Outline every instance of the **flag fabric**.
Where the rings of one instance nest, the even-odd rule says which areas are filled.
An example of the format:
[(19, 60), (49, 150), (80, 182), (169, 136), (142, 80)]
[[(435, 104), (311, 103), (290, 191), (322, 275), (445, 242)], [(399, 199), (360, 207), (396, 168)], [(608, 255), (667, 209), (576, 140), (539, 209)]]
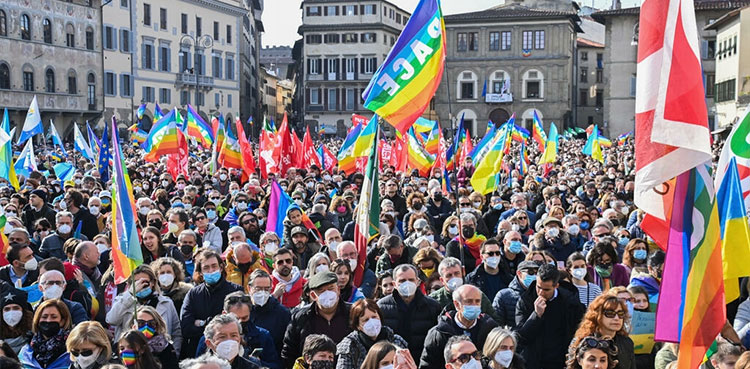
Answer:
[(353, 154), (354, 150), (354, 144), (359, 136), (359, 134), (363, 128), (361, 123), (352, 128), (347, 135), (337, 154), (338, 165), (340, 170), (344, 171), (347, 175), (351, 175), (355, 171), (356, 158)]
[(93, 151), (89, 145), (78, 127), (78, 125), (74, 123), (74, 147), (76, 151), (80, 152), (82, 156), (89, 160), (94, 160), (95, 155)]
[(721, 230), (716, 199), (708, 165), (700, 165), (679, 175), (674, 182), (674, 203), (669, 215), (670, 225), (665, 263), (657, 308), (655, 336), (656, 341), (679, 342), (678, 369), (696, 369), (702, 362), (705, 354), (726, 322), (722, 265), (722, 253), (720, 235)]
[(745, 205), (745, 209), (750, 209), (750, 146), (746, 143), (750, 136), (750, 109), (744, 117), (735, 124), (727, 138), (723, 147), (718, 161), (715, 182), (714, 182), (716, 189), (720, 186), (724, 176), (728, 167), (729, 161), (733, 158), (735, 159), (740, 178), (742, 182), (742, 191)]
[(601, 148), (602, 147), (606, 147), (608, 148), (612, 146), (612, 141), (600, 134), (598, 136), (598, 140)]
[(56, 176), (58, 178), (63, 182), (68, 181), (73, 179), (75, 173), (75, 169), (72, 164), (65, 162), (54, 165), (53, 169)]
[(177, 132), (177, 142), (178, 152), (167, 154), (167, 172), (171, 175), (173, 180), (176, 181), (177, 177), (181, 174), (188, 177), (189, 171), (189, 149), (187, 139), (182, 131), (178, 129)]
[[(241, 180), (243, 183), (248, 180), (250, 174), (255, 173), (256, 167), (256, 162), (253, 153), (253, 148), (246, 135), (242, 123), (238, 117), (235, 123), (238, 134), (238, 141), (240, 148), (242, 160), (242, 176)], [(252, 126), (252, 116), (250, 121)]]
[(625, 133), (624, 133), (618, 136), (617, 138), (617, 142), (618, 146), (624, 145), (629, 137), (632, 135), (632, 131), (629, 132)]
[(218, 163), (226, 168), (231, 168), (242, 169), (242, 155), (240, 145), (237, 139), (231, 129), (227, 129), (223, 145), (218, 158)]
[(218, 169), (218, 157), (221, 150), (223, 148), (225, 132), (225, 124), (224, 119), (222, 114), (220, 113), (218, 117), (214, 116), (212, 119), (212, 127), (214, 134), (215, 139), (213, 143), (212, 152), (211, 162), (210, 164), (212, 172), (216, 172)]
[(6, 224), (7, 219), (4, 211), (0, 208), (0, 267), (4, 266), (9, 264), (9, 263), (6, 257), (7, 254), (10, 249), (9, 242), (6, 235), (5, 236), (4, 228)]
[(724, 283), (727, 304), (739, 297), (739, 278), (750, 275), (750, 230), (748, 226), (748, 219), (742, 192), (742, 187), (735, 157), (732, 158), (716, 194), (720, 223), (722, 243), (722, 252)]
[(147, 105), (148, 104), (144, 103), (140, 105), (137, 110), (136, 115), (137, 120), (141, 120), (143, 117), (145, 113)]
[(409, 130), (407, 135), (408, 161), (408, 167), (411, 169), (417, 169), (421, 176), (425, 177), (429, 176), (430, 170), (434, 162), (434, 158), (426, 152), (422, 146), (418, 143), (413, 130)]
[(327, 171), (331, 173), (332, 169), (339, 163), (335, 155), (323, 144), (319, 149), (319, 155), (321, 159), (321, 169)]
[(100, 148), (98, 164), (98, 168), (100, 175), (101, 181), (105, 183), (109, 180), (110, 174), (110, 170), (109, 166), (110, 156), (109, 144), (108, 129), (107, 125), (105, 124), (101, 142), (102, 144)]
[(487, 79), (485, 79), (482, 92), (481, 96), (484, 97), (486, 97), (487, 91)]
[(92, 128), (90, 126), (88, 120), (86, 123), (89, 146), (96, 155), (98, 155), (100, 147), (101, 147), (101, 143), (99, 139), (96, 135)]
[(538, 115), (536, 110), (534, 110), (533, 115), (533, 125), (532, 136), (533, 140), (537, 143), (539, 151), (544, 152), (546, 144), (547, 138), (543, 128), (543, 125)]
[(470, 182), (475, 191), (485, 195), (495, 190), (499, 184), (499, 174), (502, 168), (502, 164), (504, 156), (504, 147), (511, 133), (512, 128), (506, 122), (498, 132), (502, 132), (502, 136), (497, 138), (477, 166), (470, 180)]
[(488, 129), (483, 137), (469, 152), (469, 156), (472, 157), (473, 164), (475, 167), (478, 163), (477, 153), (481, 151), (494, 139), (497, 129), (494, 123), (488, 125)]
[(276, 143), (276, 135), (272, 132), (266, 123), (260, 133), (259, 142), (258, 165), (259, 163), (262, 178), (268, 178), (268, 173), (275, 173), (278, 171), (277, 166), (277, 160), (274, 156), (274, 151)]
[(277, 169), (279, 174), (286, 175), (287, 170), (293, 167), (296, 161), (296, 146), (290, 127), (286, 118), (286, 112), (282, 123), (277, 132), (276, 144), (273, 153), (274, 158), (278, 164)]
[(159, 103), (155, 103), (154, 113), (153, 116), (152, 123), (155, 123), (162, 119), (164, 115), (161, 109), (158, 104)]
[(34, 95), (29, 107), (17, 145), (20, 145), (30, 138), (37, 134), (43, 133), (43, 128), (42, 121), (39, 109), (36, 95)]
[(24, 176), (28, 178), (29, 174), (33, 171), (37, 171), (37, 165), (33, 147), (33, 140), (29, 140), (24, 147), (20, 154), (18, 159), (14, 165), (15, 172)]
[(377, 131), (378, 131), (378, 116), (376, 113), (367, 124), (360, 132), (355, 142), (354, 143), (354, 147), (352, 155), (356, 157), (369, 156), (371, 149), (374, 145), (373, 141)]
[(54, 145), (60, 148), (64, 156), (67, 157), (67, 154), (61, 138), (60, 137), (52, 120), (50, 120), (50, 136)]
[(305, 134), (303, 138), (301, 156), (303, 164), (302, 168), (309, 168), (314, 165), (323, 170), (323, 168), (312, 141), (312, 139), (308, 125), (306, 128)]
[(204, 148), (209, 149), (212, 147), (213, 141), (214, 139), (212, 127), (196, 112), (189, 103), (187, 106), (187, 135), (193, 138), (202, 144)]
[(527, 141), (530, 137), (530, 133), (525, 129), (524, 128), (514, 124), (513, 126), (512, 139), (515, 141), (519, 142), (523, 142)]
[[(370, 151), (364, 179), (362, 185), (359, 202), (356, 208), (354, 232), (354, 241), (358, 254), (357, 265), (354, 271), (353, 283), (356, 287), (361, 285), (365, 268), (367, 251), (369, 242), (379, 234), (380, 216), (380, 200), (378, 182), (379, 171), (377, 146), (379, 139), (379, 134), (380, 130), (376, 130), (375, 136), (371, 137), (373, 149)], [(377, 121), (369, 123), (377, 125)]]
[(116, 120), (113, 116), (111, 128), (112, 133), (111, 146), (113, 153), (113, 164), (111, 192), (112, 196), (111, 209), (111, 235), (113, 267), (116, 285), (125, 282), (137, 266), (143, 263), (143, 259), (138, 235), (135, 202), (131, 182), (119, 143)]
[(176, 118), (177, 112), (175, 108), (157, 122), (152, 128), (146, 140), (141, 146), (143, 147), (148, 154), (143, 159), (153, 162), (158, 161), (161, 156), (169, 154), (177, 154), (179, 151), (179, 144), (177, 134), (177, 125)]
[(275, 232), (280, 239), (284, 241), (283, 232), (284, 227), (283, 222), (286, 217), (287, 212), (293, 203), (284, 195), (284, 192), (278, 183), (274, 180), (271, 185), (271, 194), (269, 202), (269, 206), (266, 225), (266, 232)]
[(145, 141), (148, 136), (147, 132), (139, 128), (138, 127), (137, 131), (132, 133), (131, 136), (131, 140), (137, 145), (135, 146), (139, 146)]
[(557, 159), (558, 133), (556, 126), (553, 121), (550, 126), (550, 133), (545, 146), (544, 153), (540, 159), (539, 164), (554, 163)]
[(448, 148), (446, 152), (446, 168), (449, 170), (453, 170), (454, 166), (457, 168), (462, 164), (455, 162), (460, 159), (460, 154), (459, 150), (461, 150), (463, 142), (467, 139), (464, 129), (464, 118), (465, 114), (462, 114), (457, 128), (453, 137), (453, 142)]
[(289, 127), (290, 135), (292, 139), (294, 150), (293, 149), (294, 155), (291, 157), (293, 158), (292, 163), (292, 167), (300, 168), (304, 168), (305, 159), (302, 155), (303, 150), (303, 146), (302, 142), (296, 132), (292, 127)]
[(393, 47), (370, 81), (362, 96), (366, 108), (376, 113), (396, 128), (401, 134), (405, 134), (419, 116), (420, 117), (429, 104), (442, 78), (446, 53), (446, 33), (439, 0), (420, 0)]
[(598, 129), (594, 129), (592, 133), (588, 138), (586, 143), (583, 149), (582, 148), (582, 153), (590, 156), (594, 159), (600, 161), (602, 164), (604, 161), (603, 156), (601, 150), (598, 132)]
[(701, 65), (700, 46), (693, 2), (676, 0), (645, 0), (640, 9), (638, 53), (637, 58), (635, 145), (636, 166), (634, 200), (636, 206), (645, 212), (641, 228), (661, 246), (666, 245), (669, 226), (668, 218), (672, 195), (662, 184), (695, 167), (712, 159), (711, 142)]
[(417, 118), (413, 125), (414, 128), (416, 132), (421, 133), (430, 132), (433, 128), (437, 122), (437, 121), (430, 120), (422, 117), (418, 117), (420, 118)]
[(521, 145), (519, 151), (519, 174), (521, 177), (525, 176), (528, 172), (528, 164), (530, 163), (527, 151), (525, 144), (525, 142), (521, 142)]
[(468, 137), (470, 137), (468, 130), (469, 129), (465, 129), (464, 136), (466, 138), (462, 144), (462, 146), (458, 160), (458, 163), (464, 163), (466, 158), (471, 156), (469, 154), (473, 149), (472, 140)]
[(436, 155), (438, 152), (438, 147), (440, 144), (440, 138), (442, 137), (438, 122), (436, 121), (435, 125), (430, 132), (428, 137), (425, 143), (425, 147), (426, 151), (432, 155)]
[[(12, 142), (9, 140), (2, 145), (0, 145), (0, 177), (5, 179), (18, 191), (20, 185), (16, 175), (13, 163), (13, 155)], [(12, 138), (15, 132), (15, 126), (11, 131), (10, 126), (7, 108), (4, 111), (3, 119), (0, 128), (8, 137)]]

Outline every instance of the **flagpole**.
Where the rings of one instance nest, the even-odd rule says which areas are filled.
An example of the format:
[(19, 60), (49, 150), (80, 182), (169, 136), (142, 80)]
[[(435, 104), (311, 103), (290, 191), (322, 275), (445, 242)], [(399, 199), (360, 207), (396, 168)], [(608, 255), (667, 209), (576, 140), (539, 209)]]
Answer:
[(458, 191), (459, 188), (457, 174), (458, 161), (459, 157), (458, 152), (458, 143), (457, 141), (462, 132), (456, 132), (457, 128), (455, 122), (455, 118), (452, 113), (451, 90), (450, 84), (449, 69), (447, 66), (447, 59), (446, 57), (444, 68), (444, 73), (446, 85), (447, 100), (449, 112), (449, 117), (451, 128), (454, 133), (452, 146), (454, 146), (453, 154), (454, 156), (454, 164), (452, 170), (454, 181), (454, 191), (455, 201), (454, 206), (458, 219), (458, 223), (459, 233), (458, 238), (460, 253), (460, 259), (463, 272), (465, 275), (463, 238), (461, 234), (462, 226), (460, 215), (461, 215), (459, 206)]

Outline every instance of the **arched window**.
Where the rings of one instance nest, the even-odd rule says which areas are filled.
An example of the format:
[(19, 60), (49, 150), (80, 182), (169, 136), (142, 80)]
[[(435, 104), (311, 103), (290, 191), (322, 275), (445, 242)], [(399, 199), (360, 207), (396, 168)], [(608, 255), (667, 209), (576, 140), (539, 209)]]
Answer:
[(7, 19), (5, 11), (1, 10), (0, 11), (0, 36), (7, 36)]
[(54, 93), (55, 91), (55, 75), (53, 70), (51, 69), (47, 69), (45, 73), (45, 91), (49, 93)]
[(10, 89), (10, 73), (9, 66), (5, 63), (0, 63), (0, 89)]
[(543, 115), (542, 111), (535, 109), (526, 109), (521, 116), (521, 117), (524, 127), (530, 131), (533, 129), (533, 116), (535, 111), (536, 111), (537, 115), (541, 122), (543, 122), (544, 115)]
[(93, 29), (89, 27), (89, 28), (86, 29), (86, 49), (90, 50), (94, 50), (94, 33)]
[(68, 83), (67, 90), (68, 94), (77, 94), (77, 78), (75, 70), (71, 69), (68, 73), (68, 75), (67, 79)]
[(52, 28), (51, 21), (47, 18), (46, 17), (43, 21), (43, 41), (48, 44), (52, 44)]
[(544, 77), (541, 71), (534, 69), (530, 69), (523, 74), (523, 90), (522, 94), (524, 98), (531, 99), (544, 99)]
[(24, 91), (34, 91), (34, 75), (33, 68), (29, 65), (27, 65), (23, 67), (22, 77), (23, 87)]
[(94, 73), (89, 73), (87, 79), (87, 97), (89, 108), (89, 110), (96, 110), (96, 78)]
[(476, 85), (477, 77), (475, 73), (470, 71), (465, 71), (458, 74), (457, 85), (457, 96), (459, 100), (470, 100), (475, 99), (477, 95), (476, 90)]
[(470, 109), (464, 109), (460, 111), (456, 116), (458, 120), (463, 116), (464, 122), (464, 127), (469, 130), (469, 135), (472, 137), (476, 136), (477, 128), (477, 113)]
[(31, 40), (31, 24), (29, 16), (25, 14), (24, 13), (21, 17), (21, 38), (25, 40)]
[(497, 70), (491, 74), (489, 80), (488, 93), (497, 94), (510, 94), (511, 90), (510, 89), (511, 86), (510, 75), (506, 72), (502, 70)]
[(66, 27), (66, 46), (71, 48), (75, 47), (75, 30), (72, 24), (67, 24)]

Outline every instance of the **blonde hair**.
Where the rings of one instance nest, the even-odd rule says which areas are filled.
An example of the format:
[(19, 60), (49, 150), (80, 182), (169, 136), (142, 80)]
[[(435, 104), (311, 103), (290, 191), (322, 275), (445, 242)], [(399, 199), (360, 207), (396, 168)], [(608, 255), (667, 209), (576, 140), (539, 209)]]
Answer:
[(32, 323), (32, 330), (35, 334), (39, 332), (38, 326), (43, 312), (46, 308), (56, 308), (61, 317), (60, 327), (65, 330), (70, 329), (72, 322), (71, 315), (67, 306), (62, 300), (58, 299), (51, 299), (44, 301), (36, 308)]
[(498, 351), (502, 343), (506, 338), (510, 338), (513, 342), (514, 348), (514, 354), (515, 352), (515, 347), (517, 344), (517, 340), (515, 334), (506, 327), (496, 327), (490, 331), (486, 338), (484, 346), (482, 350), (483, 355), (490, 358), (494, 357), (495, 352)]
[(167, 331), (166, 323), (163, 318), (156, 309), (148, 305), (142, 305), (138, 307), (135, 320), (137, 320), (137, 314), (142, 312), (151, 315), (154, 321), (156, 326), (153, 327), (157, 334), (161, 335), (168, 339), (170, 339), (169, 335)]
[(112, 350), (105, 330), (98, 321), (84, 321), (75, 326), (70, 333), (66, 342), (66, 347), (68, 351), (72, 351), (86, 342), (91, 343), (101, 348), (105, 358), (109, 358), (112, 354)]

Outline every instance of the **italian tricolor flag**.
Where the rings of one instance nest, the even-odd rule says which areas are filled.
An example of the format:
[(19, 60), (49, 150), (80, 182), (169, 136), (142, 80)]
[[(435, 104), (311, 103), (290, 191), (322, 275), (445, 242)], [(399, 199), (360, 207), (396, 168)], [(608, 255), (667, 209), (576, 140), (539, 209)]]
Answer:
[(354, 272), (354, 285), (358, 287), (361, 285), (366, 260), (367, 248), (369, 241), (379, 234), (380, 198), (378, 184), (378, 143), (381, 129), (377, 129), (376, 134), (372, 136), (374, 141), (371, 146), (368, 158), (365, 176), (360, 193), (360, 197), (355, 216), (354, 242), (358, 252), (358, 260), (357, 267)]

